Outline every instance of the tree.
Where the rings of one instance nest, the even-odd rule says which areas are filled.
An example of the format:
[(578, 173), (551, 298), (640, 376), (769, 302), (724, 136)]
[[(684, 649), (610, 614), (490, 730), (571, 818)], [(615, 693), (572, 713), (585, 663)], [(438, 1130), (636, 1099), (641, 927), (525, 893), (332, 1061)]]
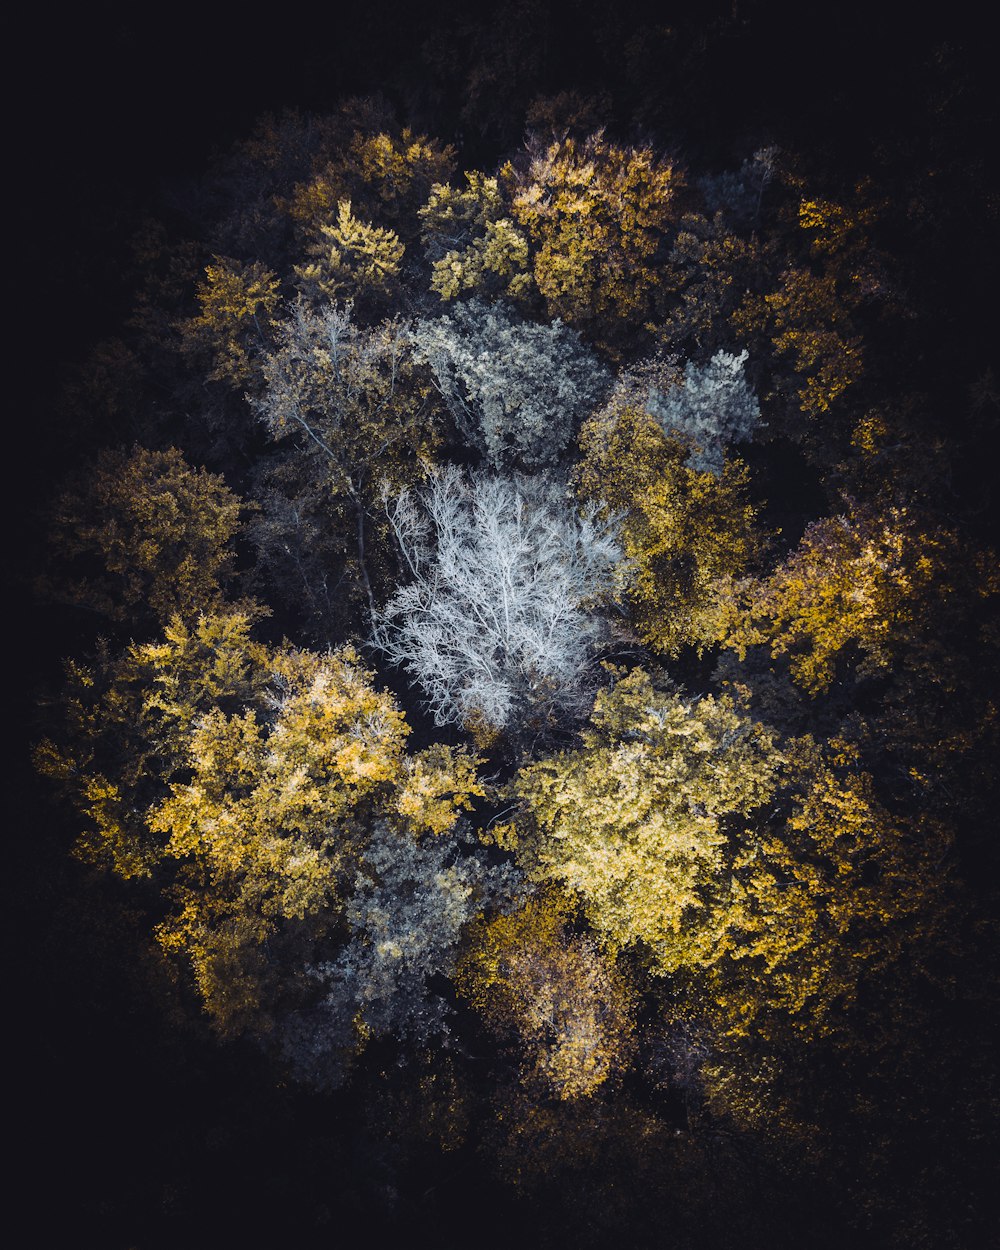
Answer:
[(525, 1053), (526, 1076), (564, 1100), (588, 1096), (627, 1067), (634, 1045), (633, 1003), (626, 981), (590, 938), (571, 931), (573, 907), (571, 900), (550, 889), (530, 894), (517, 910), (479, 919), (471, 926), (457, 979), (458, 990), (476, 1006), (496, 1034), (515, 1032)]
[(825, 1118), (821, 1103), (834, 1092), (815, 1088), (816, 1062), (845, 1074), (849, 1104), (868, 1099), (854, 1081), (882, 1065), (910, 1064), (923, 1013), (942, 991), (951, 998), (948, 968), (956, 943), (950, 832), (932, 813), (893, 813), (880, 801), (876, 780), (864, 768), (857, 745), (841, 737), (820, 744), (808, 736), (784, 744), (780, 795), (774, 817), (741, 842), (732, 861), (734, 903), (728, 917), (729, 939), (722, 958), (689, 976), (681, 996), (709, 1041), (700, 1072), (710, 1111), (755, 1130), (778, 1126), (783, 1133), (807, 1131)]
[(520, 861), (535, 880), (554, 882), (577, 897), (595, 932), (614, 950), (642, 943), (657, 975), (716, 961), (727, 944), (728, 907), (734, 886), (726, 865), (729, 835), (773, 797), (780, 757), (772, 734), (739, 713), (731, 699), (707, 697), (696, 701), (656, 690), (648, 674), (637, 668), (597, 695), (590, 721), (581, 734), (582, 746), (524, 765), (512, 783), (519, 811), (509, 835)]
[(926, 623), (931, 600), (945, 592), (949, 577), (950, 552), (957, 556), (954, 535), (921, 527), (906, 509), (890, 508), (884, 515), (866, 508), (814, 522), (806, 531), (797, 549), (768, 577), (746, 584), (747, 607), (727, 642), (742, 656), (750, 645), (768, 646), (772, 657), (788, 654), (792, 678), (810, 694), (821, 694), (832, 686), (841, 658), (854, 657), (859, 675), (869, 676), (885, 671)]
[(296, 614), (298, 629), (315, 645), (327, 646), (343, 638), (357, 605), (356, 537), (352, 518), (324, 488), (328, 485), (319, 458), (304, 456), (293, 448), (257, 464), (250, 490), (260, 509), (247, 526), (247, 536), (255, 551), (254, 583), (265, 598), (287, 604)]
[(750, 157), (744, 160), (737, 172), (724, 171), (720, 174), (703, 176), (697, 180), (697, 186), (704, 200), (706, 211), (713, 215), (721, 215), (724, 224), (742, 227), (752, 226), (759, 222), (764, 194), (776, 175), (780, 150), (774, 146), (766, 146), (756, 150)]
[(350, 200), (340, 200), (336, 220), (333, 224), (319, 223), (307, 248), (310, 261), (294, 269), (302, 288), (314, 301), (356, 300), (368, 305), (382, 305), (394, 294), (405, 250), (394, 231), (363, 222), (352, 214)]
[(310, 966), (306, 972), (317, 988), (318, 1000), (283, 1026), (283, 1049), (298, 1075), (316, 1084), (337, 1084), (347, 1061), (370, 1037), (393, 1036), (412, 1045), (448, 1042), (450, 1009), (446, 998), (431, 987), (453, 977), (464, 928), (487, 908), (509, 906), (520, 878), (509, 864), (487, 865), (484, 856), (463, 844), (458, 829), (419, 839), (386, 823), (377, 823), (362, 855), (344, 913), (350, 936), (334, 958)]
[(713, 998), (712, 1015), (717, 1036), (754, 1041), (763, 1037), (774, 1047), (831, 1036), (841, 1045), (866, 1047), (871, 1042), (852, 1029), (852, 1008), (863, 987), (874, 988), (889, 974), (932, 978), (934, 940), (947, 929), (948, 868), (943, 867), (950, 838), (934, 818), (899, 819), (879, 799), (874, 779), (863, 767), (858, 747), (842, 736), (821, 744), (807, 736), (784, 744), (780, 779), (783, 793), (780, 818), (754, 830), (735, 851), (730, 867), (739, 886), (728, 923), (731, 935), (725, 957), (708, 970), (705, 983)]
[[(797, 695), (796, 733), (815, 727), (817, 718), (864, 698), (867, 743), (879, 762), (878, 774), (894, 793), (922, 811), (972, 828), (988, 820), (994, 797), (990, 762), (997, 752), (996, 698), (983, 676), (997, 666), (996, 602), (1000, 588), (995, 551), (913, 507), (854, 505), (843, 514), (816, 522), (807, 529), (799, 545), (769, 576), (748, 580), (743, 587), (743, 611), (726, 645), (733, 650), (723, 663), (761, 708), (779, 696), (786, 706)], [(817, 714), (814, 701), (823, 695), (825, 708)]]
[(802, 412), (811, 417), (825, 413), (844, 391), (861, 377), (863, 372), (862, 338), (854, 333), (848, 310), (842, 301), (833, 275), (817, 276), (803, 268), (790, 268), (781, 275), (781, 287), (764, 297), (765, 317), (773, 328), (773, 346), (778, 353), (789, 355), (802, 383), (797, 392)]
[(383, 216), (409, 230), (413, 231), (418, 208), (426, 202), (434, 185), (445, 183), (454, 171), (456, 152), (450, 145), (441, 146), (437, 140), (413, 133), (408, 127), (397, 134), (382, 132), (372, 135), (355, 134), (350, 151), (351, 166), (359, 174), (373, 208), (377, 204)]
[(405, 763), (404, 746), (409, 729), (390, 695), (377, 691), (350, 647), (328, 656), (293, 651), (273, 657), (269, 716), (253, 708), (229, 715), (216, 708), (193, 727), (183, 762), (192, 779), (171, 784), (169, 796), (148, 814), (149, 829), (166, 837), (166, 853), (178, 863), (171, 892), (176, 910), (159, 928), (160, 943), (190, 960), (208, 1013), (225, 1033), (261, 1026), (256, 1014), (267, 1007), (266, 991), (282, 992), (282, 978), (299, 972), (320, 943), (330, 941), (344, 907), (368, 853), (385, 873), (387, 852), (375, 853), (372, 839), (379, 822), (391, 822), (399, 843), (429, 830), (444, 837), (472, 794), (482, 793), (474, 778), (474, 763), (461, 753), (437, 747), (422, 770), (418, 760)]
[(393, 663), (403, 666), (420, 686), (437, 723), (500, 730), (512, 729), (530, 718), (543, 724), (553, 715), (573, 717), (588, 705), (592, 655), (604, 633), (601, 619), (590, 607), (611, 591), (611, 570), (621, 554), (609, 530), (587, 513), (578, 515), (552, 484), (540, 479), (494, 477), (446, 468), (434, 473), (427, 488), (415, 496), (406, 491), (388, 505), (390, 521), (413, 580), (396, 591), (377, 615), (373, 641)]
[(235, 539), (241, 528), (241, 514), (251, 510), (225, 484), (221, 476), (190, 466), (175, 447), (160, 451), (137, 446), (131, 449), (106, 449), (57, 500), (52, 515), (51, 540), (58, 557), (54, 569), (39, 582), (43, 593), (57, 600), (83, 606), (119, 622), (148, 614), (162, 624), (176, 614), (189, 618), (221, 606), (224, 587), (235, 579)]
[(656, 338), (667, 351), (703, 356), (732, 342), (735, 334), (733, 319), (747, 291), (756, 288), (762, 281), (761, 273), (774, 247), (772, 240), (762, 240), (756, 234), (747, 239), (727, 226), (724, 213), (718, 211), (710, 218), (698, 213), (687, 213), (681, 218), (669, 255), (670, 286), (674, 297), (665, 308), (663, 318), (654, 325)]
[(691, 701), (655, 689), (648, 675), (636, 669), (599, 696), (580, 746), (524, 765), (511, 784), (518, 807), (510, 825), (493, 832), (500, 845), (512, 850), (532, 880), (572, 893), (607, 950), (637, 949), (656, 978), (664, 978), (672, 1028), (699, 1037), (697, 1065), (710, 1106), (745, 1123), (792, 1122), (806, 1112), (793, 1089), (812, 1046), (828, 1045), (834, 1054), (862, 1053), (875, 1041), (857, 1028), (856, 1004), (892, 993), (892, 979), (904, 978), (912, 992), (935, 981), (935, 962), (950, 936), (947, 829), (932, 815), (901, 819), (884, 805), (854, 743), (842, 736), (822, 745), (808, 736), (779, 743), (772, 730), (746, 717), (728, 698)]
[(427, 202), (419, 211), (422, 239), (426, 255), (432, 266), (431, 288), (443, 300), (452, 300), (465, 291), (508, 296), (514, 298), (528, 295), (534, 285), (530, 273), (528, 240), (511, 219), (510, 209), (497, 178), (489, 178), (476, 170), (465, 173), (467, 189), (457, 189), (446, 183), (433, 185)]
[(444, 838), (454, 850), (453, 831), (461, 813), (483, 792), (476, 778), (476, 758), (441, 744), (411, 756), (404, 751), (409, 728), (391, 696), (378, 690), (350, 647), (325, 656), (289, 648), (269, 649), (251, 641), (246, 616), (201, 618), (193, 630), (177, 619), (158, 642), (130, 648), (118, 662), (108, 660), (101, 671), (74, 670), (76, 688), (66, 702), (72, 735), (68, 745), (44, 742), (36, 755), (41, 769), (63, 781), (87, 822), (78, 853), (127, 877), (152, 878), (168, 907), (156, 931), (161, 947), (190, 966), (205, 1009), (220, 1033), (266, 1035), (275, 1025), (281, 1001), (291, 1003), (315, 991), (304, 970), (310, 962), (333, 958), (365, 853), (384, 824), (401, 846), (421, 837)]
[(399, 235), (407, 246), (415, 238), (418, 207), (426, 202), (433, 184), (446, 182), (454, 170), (455, 150), (408, 128), (397, 130), (385, 101), (371, 98), (345, 102), (334, 122), (335, 135), (327, 136), (325, 161), (318, 152), (311, 163), (310, 176), (297, 184), (281, 205), (304, 238), (316, 234), (333, 220), (341, 201), (350, 201), (364, 218)]
[[(370, 605), (374, 599), (368, 567), (367, 518), (377, 499), (376, 473), (398, 488), (423, 475), (438, 442), (438, 419), (425, 387), (415, 375), (403, 326), (391, 320), (369, 330), (355, 325), (349, 308), (327, 305), (314, 310), (300, 300), (280, 328), (277, 349), (264, 360), (264, 389), (252, 406), (275, 439), (291, 439), (296, 455), (285, 465), (301, 510), (324, 517), (321, 522), (350, 541), (347, 567), (360, 584)], [(281, 537), (272, 537), (268, 546), (281, 552)], [(281, 476), (272, 485), (281, 487)]]
[[(325, 168), (348, 140), (353, 126), (358, 124), (357, 101), (347, 101), (337, 112), (322, 117), (287, 109), (258, 118), (249, 134), (213, 160), (202, 188), (201, 214), (208, 217), (203, 226), (213, 251), (232, 256), (256, 256), (271, 267), (286, 272), (289, 260), (289, 201), (301, 185), (309, 185), (319, 170)], [(378, 119), (366, 117), (365, 124), (379, 125)], [(371, 113), (362, 103), (362, 112)]]
[(269, 677), (272, 655), (251, 637), (252, 617), (245, 612), (223, 611), (185, 621), (175, 616), (155, 642), (132, 644), (117, 657), (104, 642), (89, 665), (67, 662), (67, 679), (61, 702), (64, 731), (40, 744), (35, 754), (38, 769), (55, 780), (85, 821), (74, 848), (77, 855), (127, 878), (153, 876), (164, 858), (163, 838), (152, 836), (144, 818), (149, 809), (166, 796), (168, 784), (184, 756), (193, 727), (216, 708), (233, 712), (261, 704)]
[(745, 351), (738, 355), (718, 350), (704, 366), (689, 362), (685, 365), (683, 384), (664, 392), (654, 391), (650, 394), (646, 409), (659, 421), (666, 435), (677, 435), (693, 446), (687, 462), (689, 468), (721, 475), (724, 469), (724, 451), (729, 444), (748, 440), (758, 427), (759, 405), (744, 376), (743, 368), (749, 354)]
[(429, 363), (437, 385), (464, 436), (495, 469), (515, 467), (530, 471), (556, 463), (569, 444), (575, 422), (599, 403), (607, 391), (610, 378), (598, 359), (582, 345), (577, 334), (556, 321), (547, 327), (523, 321), (501, 304), (488, 305), (476, 298), (459, 306), (449, 315), (417, 322), (411, 335), (415, 360)]
[(609, 142), (599, 132), (582, 141), (569, 137), (547, 143), (531, 137), (523, 161), (506, 166), (503, 175), (510, 185), (514, 220), (527, 234), (533, 246), (534, 278), (551, 316), (558, 316), (573, 325), (619, 334), (623, 326), (641, 325), (651, 312), (683, 176), (677, 167), (649, 148), (625, 148)]
[(248, 264), (218, 256), (213, 264), (208, 266), (196, 294), (201, 310), (198, 316), (181, 323), (180, 330), (185, 351), (194, 354), (204, 352), (212, 363), (207, 380), (226, 382), (236, 388), (245, 389), (256, 379), (260, 356), (269, 346), (279, 301), (279, 278), (257, 261)]
[(600, 504), (605, 515), (619, 515), (623, 550), (627, 561), (618, 574), (626, 588), (638, 634), (645, 644), (671, 656), (690, 644), (700, 651), (726, 638), (732, 626), (738, 580), (744, 575), (761, 542), (747, 494), (747, 471), (738, 460), (725, 462), (719, 474), (690, 466), (693, 444), (674, 435), (666, 436), (658, 419), (628, 399), (627, 391), (584, 424), (579, 441), (583, 458), (576, 471), (577, 488), (583, 499)]

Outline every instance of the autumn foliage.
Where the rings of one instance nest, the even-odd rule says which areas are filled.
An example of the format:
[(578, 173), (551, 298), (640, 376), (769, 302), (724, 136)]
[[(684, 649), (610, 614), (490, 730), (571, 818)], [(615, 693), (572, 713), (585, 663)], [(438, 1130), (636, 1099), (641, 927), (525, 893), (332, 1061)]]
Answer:
[(273, 118), (231, 156), (213, 193), (234, 196), (202, 242), (179, 244), (170, 280), (151, 281), (132, 325), (145, 446), (122, 436), (54, 492), (42, 597), (97, 623), (53, 699), (34, 759), (75, 816), (75, 857), (133, 889), (144, 939), (219, 1040), (249, 1046), (280, 1082), (329, 1093), (420, 1073), (385, 1132), (404, 1140), (411, 1103), (442, 1152), (472, 1141), (525, 1190), (625, 1159), (649, 1185), (696, 1173), (721, 1141), (822, 1153), (827, 1122), (863, 1124), (898, 1045), (913, 1064), (923, 1001), (943, 1002), (970, 928), (960, 903), (988, 805), (975, 788), (997, 734), (997, 704), (978, 678), (997, 658), (995, 558), (973, 513), (949, 515), (936, 491), (943, 454), (921, 459), (900, 398), (887, 396), (878, 356), (901, 299), (873, 237), (886, 207), (867, 182), (829, 194), (794, 155), (764, 146), (727, 172), (700, 170), (653, 141), (541, 125), (492, 168), (461, 170), (456, 148), (395, 123), (386, 104), (366, 101), (315, 124)]

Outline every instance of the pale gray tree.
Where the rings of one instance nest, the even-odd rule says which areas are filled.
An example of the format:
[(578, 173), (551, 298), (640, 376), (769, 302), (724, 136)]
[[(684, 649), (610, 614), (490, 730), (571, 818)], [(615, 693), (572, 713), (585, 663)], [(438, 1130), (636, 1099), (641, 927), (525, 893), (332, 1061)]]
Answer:
[(738, 172), (728, 171), (713, 175), (706, 175), (696, 181), (709, 214), (722, 213), (728, 221), (739, 227), (748, 227), (757, 223), (764, 193), (777, 173), (781, 150), (774, 146), (766, 146), (758, 149), (743, 162)]
[[(323, 305), (317, 309), (298, 299), (277, 331), (277, 348), (262, 361), (263, 389), (249, 403), (272, 437), (295, 452), (268, 484), (285, 492), (301, 515), (326, 516), (330, 527), (339, 531), (325, 545), (351, 543), (350, 571), (360, 583), (370, 604), (374, 601), (367, 561), (367, 525), (369, 508), (378, 506), (378, 482), (374, 471), (401, 484), (413, 480), (435, 444), (437, 419), (424, 382), (415, 378), (405, 330), (399, 321), (389, 320), (369, 329), (354, 322), (350, 306)], [(280, 510), (272, 509), (265, 519), (272, 522), (273, 534), (264, 535), (260, 544), (265, 554), (287, 546), (288, 525)]]
[(748, 354), (745, 350), (738, 355), (718, 350), (705, 365), (686, 363), (681, 384), (663, 390), (653, 387), (648, 392), (647, 409), (659, 422), (667, 435), (676, 435), (693, 446), (688, 461), (691, 468), (721, 474), (724, 462), (724, 451), (729, 444), (750, 439), (759, 425), (759, 404), (743, 373)]
[(335, 960), (316, 971), (330, 983), (334, 998), (349, 993), (366, 1028), (376, 1035), (388, 1033), (423, 1041), (445, 1029), (448, 1006), (442, 997), (428, 992), (427, 979), (433, 975), (453, 976), (462, 926), (486, 907), (512, 901), (521, 877), (511, 864), (488, 865), (479, 853), (462, 847), (459, 830), (418, 840), (382, 824), (376, 827), (355, 882), (355, 889), (345, 911), (353, 936)]
[(435, 990), (434, 978), (453, 978), (464, 925), (485, 910), (511, 908), (523, 887), (523, 876), (511, 863), (487, 863), (483, 850), (463, 843), (461, 826), (440, 835), (416, 839), (385, 822), (377, 822), (360, 863), (344, 915), (350, 933), (347, 942), (333, 958), (307, 967), (306, 975), (320, 991), (312, 1007), (291, 1014), (282, 1022), (279, 1046), (295, 1075), (313, 1085), (340, 1085), (367, 1036), (391, 1036), (417, 1045), (448, 1038), (450, 1008), (447, 999)]
[(602, 401), (610, 386), (610, 375), (595, 354), (583, 345), (578, 334), (557, 320), (546, 326), (527, 322), (506, 305), (473, 299), (444, 316), (418, 321), (411, 332), (414, 359), (427, 363), (463, 437), (496, 469), (513, 467), (531, 471), (556, 463), (569, 444), (576, 424)]
[(376, 615), (375, 645), (419, 684), (438, 725), (484, 726), (503, 731), (525, 720), (584, 715), (593, 697), (593, 655), (605, 636), (606, 624), (597, 608), (613, 591), (615, 566), (623, 559), (613, 521), (601, 522), (593, 512), (578, 512), (564, 488), (550, 479), (463, 472), (452, 466), (437, 472), (422, 492), (403, 492), (387, 502), (387, 513), (411, 577)]

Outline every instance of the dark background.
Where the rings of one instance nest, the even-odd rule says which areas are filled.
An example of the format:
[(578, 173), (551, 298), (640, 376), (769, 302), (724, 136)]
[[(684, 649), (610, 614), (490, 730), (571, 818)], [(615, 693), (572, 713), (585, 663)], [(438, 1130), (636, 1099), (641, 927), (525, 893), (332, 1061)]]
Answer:
[[(469, 7), (457, 0), (407, 4), (371, 0), (312, 11), (287, 5), (198, 15), (134, 5), (119, 19), (88, 11), (40, 14), (8, 30), (8, 67), (22, 76), (8, 114), (8, 361), (7, 491), (13, 540), (6, 545), (14, 726), (8, 829), (8, 1033), (18, 1052), (9, 1062), (10, 1144), (22, 1164), (7, 1221), (31, 1220), (27, 1244), (125, 1247), (340, 1244), (360, 1229), (370, 1245), (435, 1238), (437, 1245), (532, 1243), (530, 1221), (481, 1175), (430, 1178), (440, 1195), (382, 1200), (375, 1164), (367, 1191), (335, 1177), (365, 1173), (365, 1144), (337, 1125), (356, 1123), (359, 1108), (276, 1090), (254, 1056), (177, 1028), (163, 1006), (177, 991), (160, 983), (131, 936), (128, 891), (104, 884), (101, 894), (66, 853), (75, 830), (32, 775), (27, 749), (40, 732), (43, 695), (75, 643), (60, 620), (31, 605), (29, 583), (42, 557), (37, 519), (49, 493), (79, 456), (79, 445), (58, 417), (58, 388), (94, 343), (115, 329), (128, 310), (127, 241), (137, 222), (270, 109), (332, 110), (344, 94), (383, 91), (418, 128), (460, 144), (469, 164), (488, 165), (521, 139), (524, 111), (534, 97), (568, 88), (608, 93), (622, 129), (639, 127), (703, 167), (722, 167), (769, 140), (810, 154), (835, 185), (872, 171), (901, 193), (931, 165), (940, 181), (933, 224), (898, 240), (921, 306), (931, 311), (917, 365), (944, 396), (995, 356), (996, 119), (991, 43), (954, 5), (921, 15), (916, 6), (692, 2), (689, 6), (561, 0)], [(326, 1192), (346, 1194), (340, 1207), (323, 1208)]]

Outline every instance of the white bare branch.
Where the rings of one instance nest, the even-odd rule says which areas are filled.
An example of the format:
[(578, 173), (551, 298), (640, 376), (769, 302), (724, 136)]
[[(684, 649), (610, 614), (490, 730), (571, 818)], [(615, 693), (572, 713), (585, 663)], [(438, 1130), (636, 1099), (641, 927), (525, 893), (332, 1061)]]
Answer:
[(421, 687), (438, 724), (468, 724), (479, 720), (502, 730), (533, 712), (573, 716), (587, 712), (592, 696), (593, 653), (604, 637), (605, 623), (596, 608), (612, 592), (612, 573), (622, 554), (612, 525), (598, 521), (593, 513), (578, 513), (563, 491), (547, 479), (469, 474), (450, 466), (436, 473), (427, 489), (417, 495), (405, 492), (388, 505), (388, 515), (414, 579), (395, 593), (377, 617), (373, 641), (392, 662), (405, 668)]

